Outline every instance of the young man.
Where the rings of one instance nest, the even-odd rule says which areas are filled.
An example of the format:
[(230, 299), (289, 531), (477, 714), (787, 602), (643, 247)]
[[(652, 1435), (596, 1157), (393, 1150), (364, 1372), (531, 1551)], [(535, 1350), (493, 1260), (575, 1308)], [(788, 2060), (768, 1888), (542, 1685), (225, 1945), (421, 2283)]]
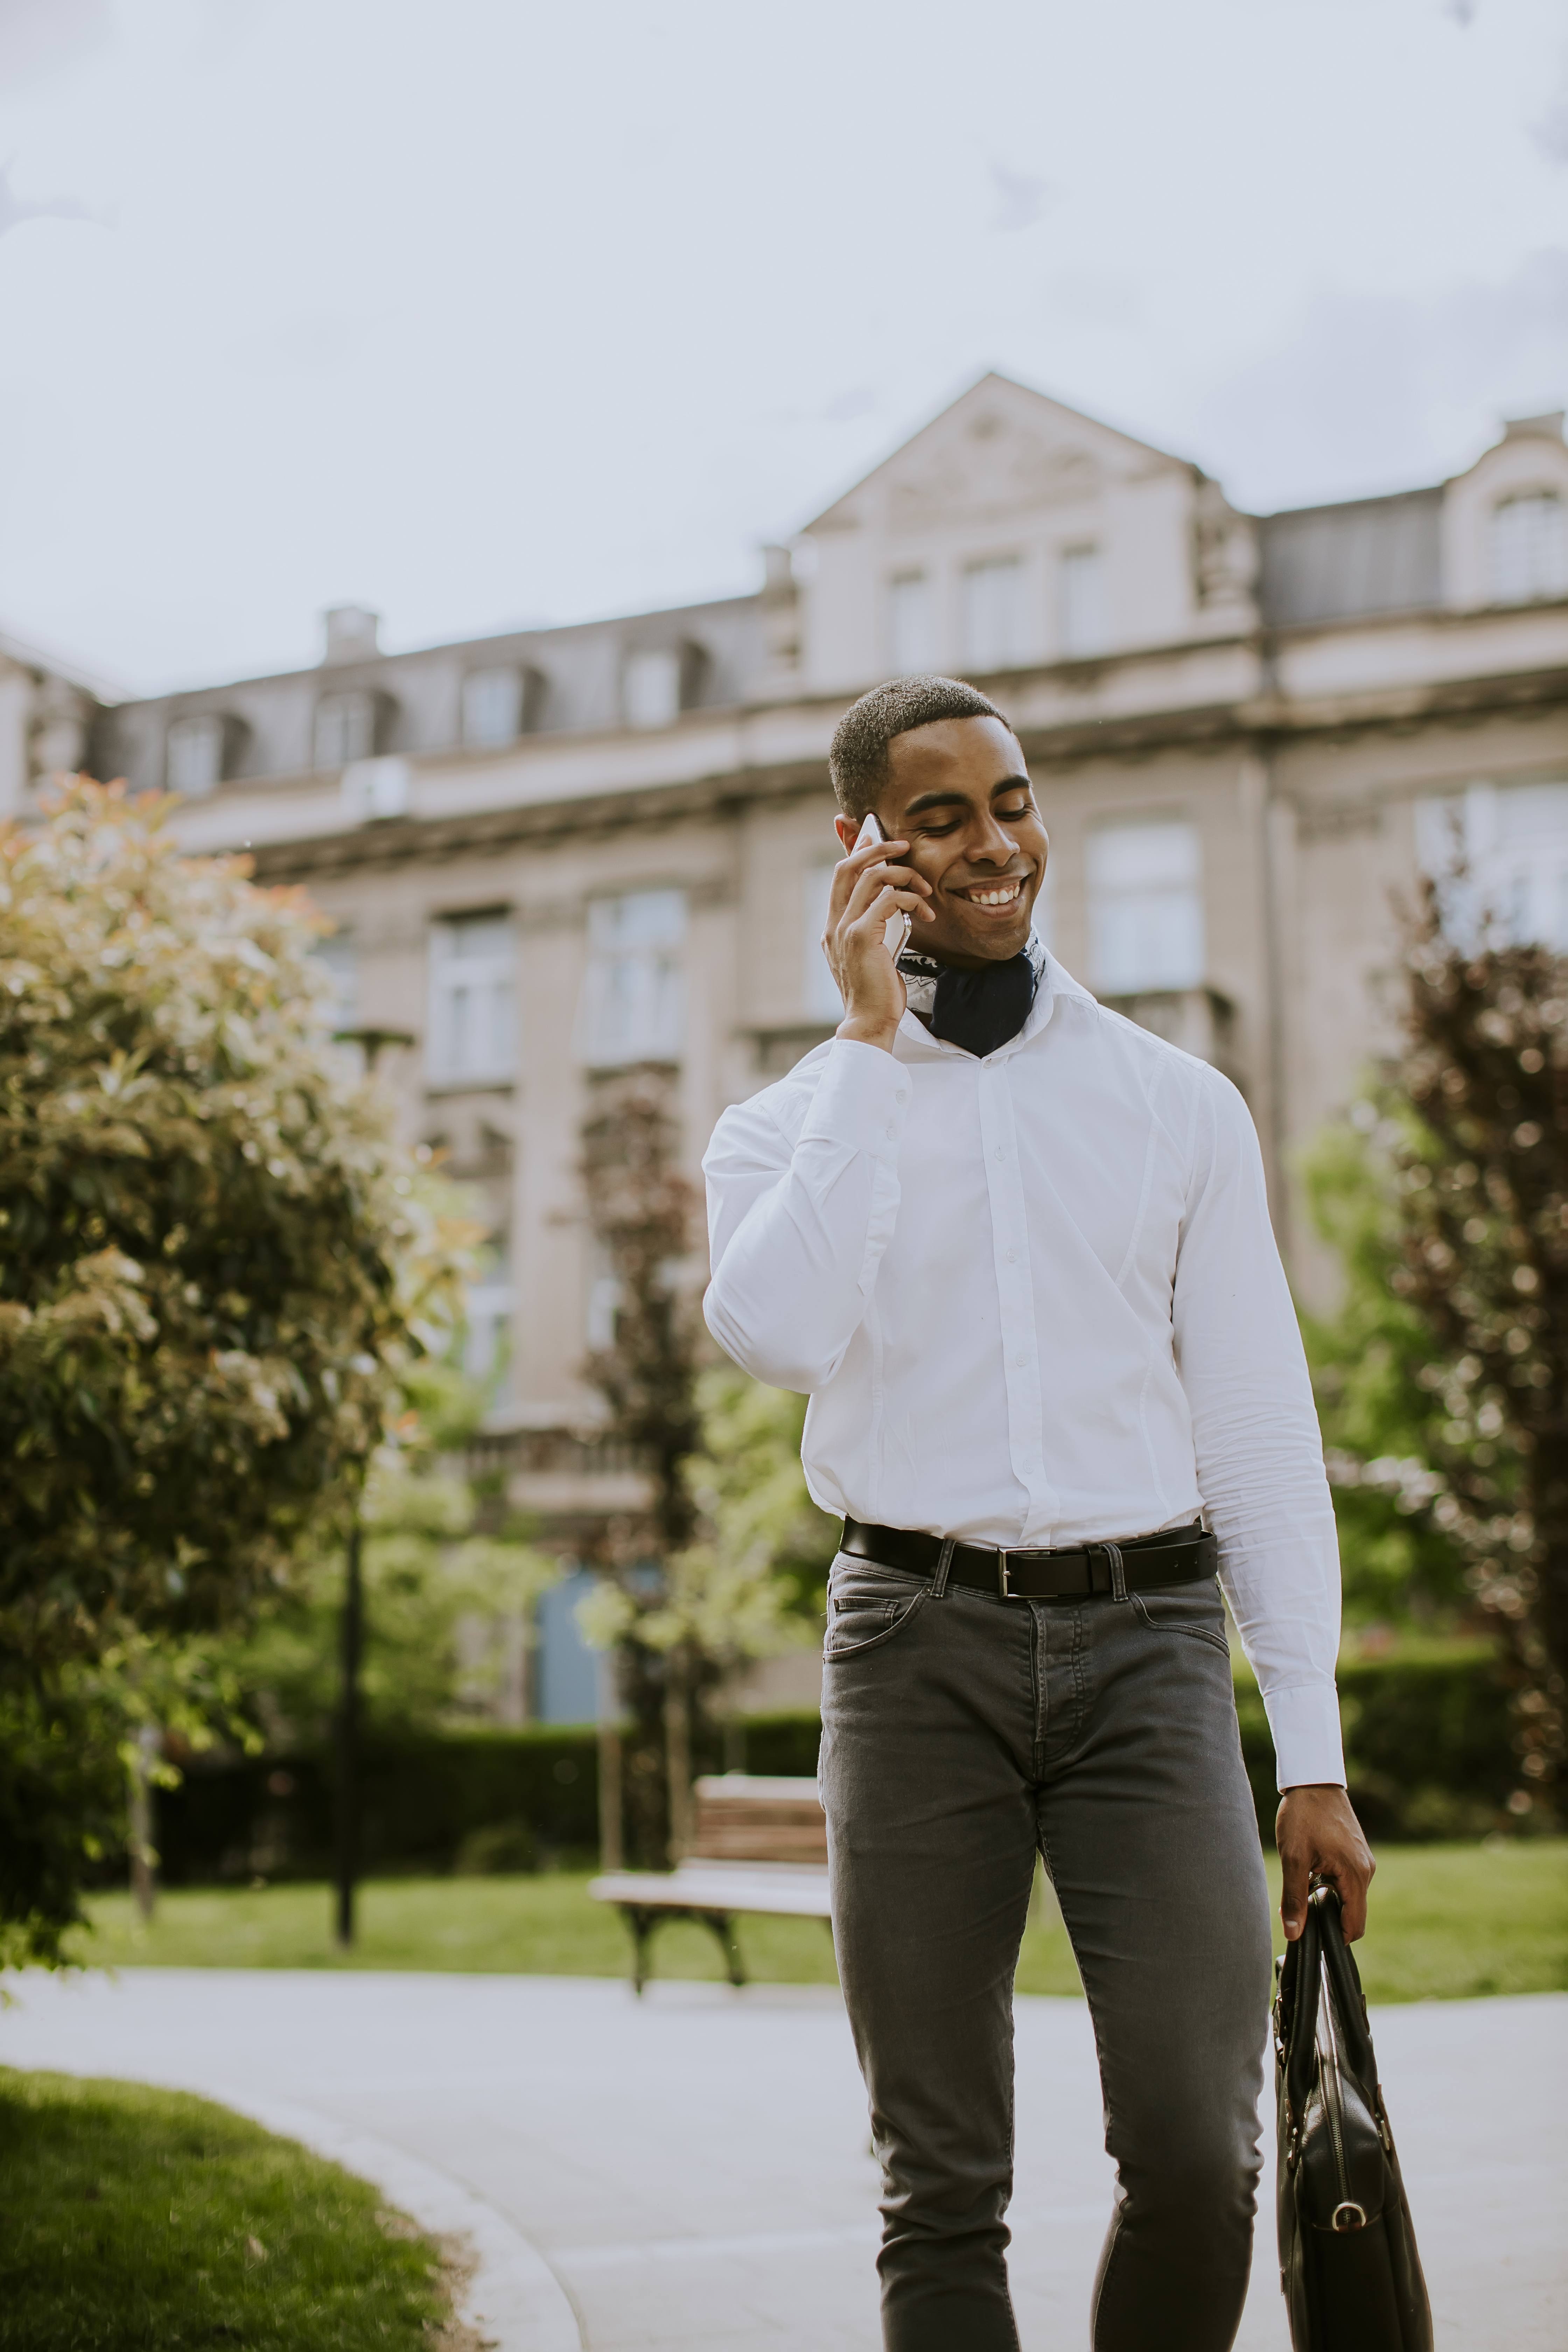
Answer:
[[(1221, 1584), (1258, 1678), (1278, 1751), (1286, 1935), (1298, 1935), (1311, 1873), (1337, 1881), (1351, 1936), (1362, 1933), (1373, 1863), (1345, 1795), (1333, 1675), (1340, 1613), (1335, 1531), (1301, 1347), (1269, 1224), (1258, 1141), (1242, 1097), (1219, 1074), (1101, 1007), (1047, 955), (1030, 928), (1048, 847), (1018, 742), (990, 702), (958, 681), (916, 677), (879, 688), (845, 714), (830, 752), (842, 844), (824, 945), (846, 1008), (835, 1039), (720, 1122), (706, 1159), (713, 1273), (705, 1312), (719, 1343), (758, 1379), (810, 1394), (803, 1456), (815, 1500), (846, 1519), (829, 1584), (821, 1769), (839, 1966), (884, 2174), (883, 2325), (889, 2352), (1011, 2352), (1016, 2342), (1004, 2263), (1012, 2167), (1012, 1979), (1038, 1850), (1051, 1876), (1091, 2007), (1118, 2194), (1094, 2291), (1095, 2352), (1222, 2352), (1234, 2342), (1248, 2277), (1270, 1959), (1266, 1881), (1236, 1722)], [(884, 937), (900, 909), (913, 932), (896, 965)], [(868, 811), (888, 838), (852, 848)]]

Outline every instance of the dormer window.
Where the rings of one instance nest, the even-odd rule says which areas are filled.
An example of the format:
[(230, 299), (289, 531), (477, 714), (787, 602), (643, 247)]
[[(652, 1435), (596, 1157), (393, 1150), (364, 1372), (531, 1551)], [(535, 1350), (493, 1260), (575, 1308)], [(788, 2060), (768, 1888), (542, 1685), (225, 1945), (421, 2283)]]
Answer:
[(1491, 597), (1498, 604), (1518, 604), (1568, 594), (1568, 506), (1556, 491), (1536, 491), (1504, 499), (1493, 510), (1490, 530)]
[(314, 727), (313, 761), (317, 771), (337, 769), (374, 755), (376, 728), (376, 697), (370, 690), (353, 690), (324, 695), (317, 704)]
[(1089, 656), (1104, 651), (1109, 641), (1102, 553), (1097, 545), (1081, 545), (1063, 550), (1059, 561), (1060, 629), (1062, 652), (1068, 656)]
[(523, 730), (524, 678), (521, 670), (510, 666), (472, 670), (462, 680), (462, 741), (470, 748), (496, 748), (512, 743)]
[(171, 721), (167, 731), (165, 773), (167, 789), (190, 799), (210, 793), (223, 779), (226, 730), (224, 719), (218, 712), (184, 715)]
[(984, 673), (1017, 667), (1026, 660), (1023, 566), (1016, 557), (983, 561), (968, 566), (963, 577), (965, 662), (969, 670)]
[(681, 709), (681, 657), (679, 650), (644, 649), (632, 653), (626, 662), (623, 683), (625, 717), (627, 726), (642, 729), (659, 728), (674, 722)]

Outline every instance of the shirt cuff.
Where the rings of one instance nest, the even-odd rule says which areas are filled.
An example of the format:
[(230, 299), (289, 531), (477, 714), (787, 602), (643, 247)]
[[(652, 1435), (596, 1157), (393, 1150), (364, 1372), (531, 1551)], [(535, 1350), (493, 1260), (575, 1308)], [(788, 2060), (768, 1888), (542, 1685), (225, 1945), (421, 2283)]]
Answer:
[(855, 1151), (884, 1155), (900, 1140), (912, 1089), (910, 1073), (889, 1052), (858, 1040), (834, 1039), (801, 1135), (801, 1141), (830, 1141)]
[(1311, 1784), (1345, 1784), (1346, 1779), (1337, 1693), (1331, 1682), (1286, 1687), (1266, 1696), (1264, 1702), (1276, 1752), (1278, 1786), (1282, 1790), (1293, 1786)]

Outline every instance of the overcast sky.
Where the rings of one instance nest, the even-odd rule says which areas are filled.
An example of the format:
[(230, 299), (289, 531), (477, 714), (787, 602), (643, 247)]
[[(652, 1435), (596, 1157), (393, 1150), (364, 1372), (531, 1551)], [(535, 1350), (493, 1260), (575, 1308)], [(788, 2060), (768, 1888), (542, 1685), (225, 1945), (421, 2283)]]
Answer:
[(989, 365), (1201, 462), (1254, 510), (1425, 482), (1468, 464), (1510, 415), (1568, 402), (1568, 15), (1560, 0), (802, 0), (763, 8), (726, 0), (0, 0), (0, 625), (142, 691), (313, 661), (322, 605), (367, 602), (394, 647), (751, 588), (763, 541), (786, 536)]

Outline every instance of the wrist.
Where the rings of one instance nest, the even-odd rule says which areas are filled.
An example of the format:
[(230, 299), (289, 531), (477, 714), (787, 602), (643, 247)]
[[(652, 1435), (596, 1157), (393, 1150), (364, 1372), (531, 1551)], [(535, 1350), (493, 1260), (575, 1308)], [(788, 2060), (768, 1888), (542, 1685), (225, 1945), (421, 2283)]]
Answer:
[(838, 1025), (835, 1033), (837, 1039), (862, 1043), (891, 1054), (898, 1032), (898, 1021), (889, 1024), (876, 1021), (869, 1017), (848, 1014)]

